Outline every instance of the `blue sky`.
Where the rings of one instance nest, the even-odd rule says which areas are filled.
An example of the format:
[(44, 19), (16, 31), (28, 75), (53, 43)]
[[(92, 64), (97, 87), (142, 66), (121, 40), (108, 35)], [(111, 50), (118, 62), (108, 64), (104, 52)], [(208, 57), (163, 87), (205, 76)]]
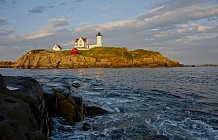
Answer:
[(56, 44), (60, 44), (65, 49), (71, 49), (73, 46), (73, 41), (78, 37), (87, 37), (92, 45), (95, 43), (95, 35), (100, 31), (103, 35), (103, 46), (113, 46), (126, 47), (131, 50), (140, 48), (150, 50), (157, 51), (169, 58), (173, 60), (177, 60), (184, 64), (202, 64), (209, 63), (218, 64), (218, 0), (0, 0), (0, 61), (10, 60), (15, 61), (28, 51), (35, 48), (40, 49), (48, 49), (52, 47)]

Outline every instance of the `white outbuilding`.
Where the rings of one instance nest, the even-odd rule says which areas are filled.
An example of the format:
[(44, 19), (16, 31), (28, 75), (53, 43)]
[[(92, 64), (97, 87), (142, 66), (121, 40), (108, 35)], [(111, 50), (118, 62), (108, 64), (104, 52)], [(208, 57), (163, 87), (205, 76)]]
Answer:
[(56, 44), (53, 48), (54, 51), (62, 51), (62, 47), (60, 45)]

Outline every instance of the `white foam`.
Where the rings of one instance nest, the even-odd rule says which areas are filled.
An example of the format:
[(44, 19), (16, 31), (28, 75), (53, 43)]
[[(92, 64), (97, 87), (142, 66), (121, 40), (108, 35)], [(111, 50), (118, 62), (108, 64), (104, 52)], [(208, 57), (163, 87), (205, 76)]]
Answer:
[(18, 88), (9, 86), (5, 86), (8, 87), (6, 88), (12, 91), (20, 89)]

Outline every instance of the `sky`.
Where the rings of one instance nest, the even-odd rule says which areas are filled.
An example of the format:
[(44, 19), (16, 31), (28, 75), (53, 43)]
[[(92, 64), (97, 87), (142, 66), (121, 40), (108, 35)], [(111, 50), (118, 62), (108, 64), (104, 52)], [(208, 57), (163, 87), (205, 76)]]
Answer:
[(63, 49), (70, 49), (74, 47), (74, 40), (80, 37), (84, 37), (88, 38), (90, 44), (96, 44), (96, 35), (99, 31), (103, 35), (102, 40), (103, 46), (108, 46), (125, 47), (129, 50), (142, 49), (157, 51), (172, 60), (176, 60), (183, 64), (218, 64), (218, 0), (0, 0), (0, 61), (16, 61), (23, 55), (30, 50), (35, 49), (50, 49), (56, 44), (61, 45)]

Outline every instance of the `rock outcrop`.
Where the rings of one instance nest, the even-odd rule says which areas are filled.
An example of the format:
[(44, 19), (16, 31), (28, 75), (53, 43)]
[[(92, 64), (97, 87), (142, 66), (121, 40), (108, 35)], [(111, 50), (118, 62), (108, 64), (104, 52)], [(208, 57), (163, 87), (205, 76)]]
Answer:
[(0, 64), (0, 68), (13, 68), (15, 63), (16, 62), (6, 61), (1, 61)]
[(20, 139), (24, 140), (33, 139), (46, 139), (49, 134), (49, 127), (48, 123), (49, 119), (45, 105), (42, 90), (39, 85), (37, 81), (31, 78), (19, 77), (5, 77), (0, 75), (0, 133), (0, 140)]
[[(70, 82), (66, 78), (66, 81), (62, 83), (53, 83), (54, 86), (43, 85), (45, 84), (41, 83), (41, 85), (34, 79), (30, 77), (16, 77), (4, 76), (0, 75), (0, 140), (10, 140), (14, 139), (23, 140), (39, 140), (48, 139), (50, 135), (51, 128), (50, 121), (52, 116), (57, 115), (62, 116), (68, 123), (73, 125), (83, 120), (85, 116), (92, 117), (96, 115), (100, 115), (109, 112), (88, 101), (84, 102), (81, 96), (73, 91), (75, 89), (80, 87), (80, 83), (76, 81)], [(88, 126), (84, 125), (84, 130), (88, 129)]]
[(107, 113), (108, 111), (89, 101), (83, 99), (81, 95), (78, 94), (76, 90), (80, 87), (80, 83), (79, 81), (75, 81), (71, 79), (62, 78), (58, 78), (58, 79), (54, 78), (49, 81), (49, 83), (47, 82), (41, 82), (41, 85), (44, 91), (44, 96), (48, 110), (50, 115), (54, 115), (55, 114), (61, 116), (66, 119), (68, 123), (73, 125), (81, 121), (86, 117), (93, 117), (97, 115), (101, 115)]
[(111, 68), (120, 67), (175, 67), (182, 66), (179, 62), (170, 60), (159, 53), (150, 51), (142, 50), (129, 51), (125, 48), (107, 48), (101, 47), (103, 48), (96, 48), (92, 49), (87, 52), (83, 53), (83, 52), (78, 55), (67, 55), (63, 52), (58, 52), (46, 50), (36, 50), (30, 51), (26, 54), (24, 55), (16, 62), (15, 67), (18, 68), (84, 68), (107, 67)]

